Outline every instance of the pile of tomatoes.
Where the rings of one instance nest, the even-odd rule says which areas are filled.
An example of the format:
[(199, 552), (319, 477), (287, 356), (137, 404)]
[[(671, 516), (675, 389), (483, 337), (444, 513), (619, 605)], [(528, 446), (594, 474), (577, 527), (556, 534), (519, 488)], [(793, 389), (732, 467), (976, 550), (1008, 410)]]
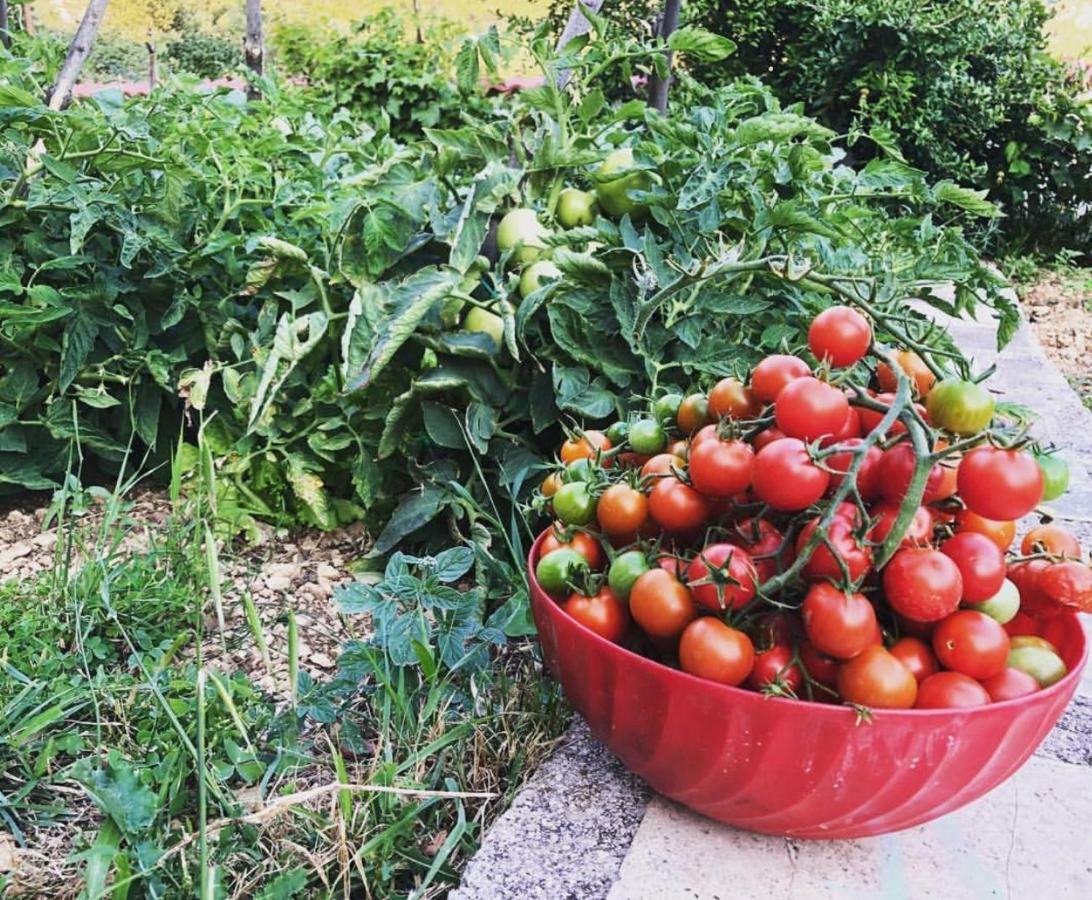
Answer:
[(850, 306), (836, 306), (815, 317), (808, 334), (809, 356), (768, 355), (742, 380), (724, 377), (707, 392), (667, 395), (607, 429), (573, 432), (560, 449), (558, 468), (546, 477), (534, 506), (552, 514), (534, 573), (539, 585), (574, 618), (603, 637), (704, 679), (797, 699), (878, 708), (976, 707), (1039, 691), (1067, 674), (1056, 640), (1075, 611), (1092, 611), (1092, 572), (1075, 537), (1057, 524), (1038, 524), (1014, 547), (1017, 520), (1064, 492), (1069, 479), (1065, 461), (1039, 450), (996, 410), (993, 396), (976, 382), (948, 376), (913, 350), (889, 352), (875, 344), (870, 320)]

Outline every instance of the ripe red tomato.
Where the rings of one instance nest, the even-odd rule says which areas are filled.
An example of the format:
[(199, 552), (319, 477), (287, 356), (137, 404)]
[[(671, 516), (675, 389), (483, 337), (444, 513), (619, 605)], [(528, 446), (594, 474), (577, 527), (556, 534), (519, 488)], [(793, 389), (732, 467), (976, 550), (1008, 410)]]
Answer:
[[(900, 350), (893, 354), (895, 363), (911, 380), (918, 396), (925, 397), (929, 392), (936, 381), (936, 377), (917, 353), (909, 350)], [(886, 363), (880, 363), (877, 367), (876, 375), (880, 388), (885, 391), (895, 392), (897, 388), (897, 379), (894, 373)]]
[[(919, 507), (915, 511), (909, 527), (900, 544), (900, 548), (925, 547), (929, 542), (933, 529), (933, 519), (926, 507)], [(899, 505), (890, 503), (879, 503), (872, 507), (871, 513), (875, 520), (871, 533), (872, 542), (883, 543), (894, 524), (899, 512)]]
[[(884, 456), (884, 452), (876, 446), (871, 446), (865, 451), (863, 460), (856, 474), (857, 490), (863, 500), (868, 501), (876, 499), (880, 493), (879, 465)], [(840, 452), (833, 453), (824, 460), (825, 465), (831, 470), (828, 490), (832, 493), (838, 489), (853, 463), (855, 457), (852, 449), (863, 445), (863, 439), (855, 437), (839, 441), (835, 447)]]
[[(792, 562), (793, 556), (791, 547), (785, 547), (780, 556), (780, 568), (777, 554), (783, 543), (784, 537), (778, 529), (766, 520), (747, 518), (736, 523), (731, 530), (731, 541), (746, 550), (751, 557), (760, 583), (777, 575), (779, 571), (787, 568)], [(759, 560), (759, 556), (766, 557)]]
[(679, 662), (683, 671), (702, 678), (734, 686), (741, 684), (750, 674), (754, 664), (754, 647), (749, 637), (741, 631), (732, 628), (715, 617), (703, 616), (690, 623), (683, 632), (679, 644)]
[(1009, 636), (996, 620), (980, 612), (969, 610), (963, 610), (954, 613), (938, 623), (933, 633), (932, 642), (933, 649), (940, 663), (948, 669), (962, 673), (976, 679), (989, 678), (999, 673), (1006, 667), (1010, 646)]
[(1012, 544), (1015, 538), (1016, 530), (1016, 523), (1012, 521), (999, 521), (986, 518), (979, 515), (968, 509), (961, 509), (956, 517), (956, 532), (973, 532), (982, 534), (989, 538), (1003, 551), (1007, 550)]
[(787, 436), (776, 427), (770, 427), (758, 433), (752, 441), (753, 446), (756, 453), (757, 453), (770, 444)]
[(1020, 450), (1005, 450), (990, 446), (980, 446), (967, 452), (958, 466), (958, 491), (967, 507), (982, 516), (997, 520), (1016, 520), (1032, 511), (1042, 497), (1044, 480), (1042, 471), (1032, 455)]
[(1040, 688), (1038, 681), (1031, 675), (1019, 669), (1007, 666), (1001, 673), (981, 681), (982, 686), (987, 692), (992, 702), (1000, 702), (1021, 697), (1037, 692)]
[(1025, 612), (1017, 612), (1017, 614), (1003, 626), (1010, 637), (1010, 643), (1012, 637), (1032, 635), (1038, 635), (1040, 630), (1039, 623), (1033, 618)]
[[(568, 463), (580, 458), (594, 459), (598, 452), (605, 452), (611, 448), (611, 442), (601, 431), (589, 430), (580, 435), (575, 435), (566, 440), (561, 447), (560, 454), (562, 462)], [(605, 459), (604, 465), (608, 464)]]
[(684, 398), (680, 404), (676, 419), (679, 429), (686, 435), (692, 434), (710, 422), (710, 407), (707, 397), (702, 394), (691, 394)]
[(811, 375), (811, 370), (803, 360), (791, 355), (774, 354), (761, 360), (752, 372), (751, 383), (753, 393), (762, 403), (773, 403), (786, 385), (793, 380)]
[(540, 558), (563, 548), (572, 549), (581, 554), (587, 561), (591, 569), (596, 570), (603, 564), (603, 551), (598, 541), (586, 532), (572, 531), (568, 540), (563, 539), (566, 531), (563, 525), (555, 524), (549, 531), (541, 546)]
[(745, 490), (750, 486), (753, 472), (755, 454), (750, 445), (741, 440), (718, 440), (705, 440), (691, 451), (689, 463), (690, 476), (694, 487), (702, 493), (714, 497), (731, 497)]
[(686, 580), (695, 600), (711, 610), (738, 609), (747, 605), (755, 596), (758, 575), (753, 562), (746, 551), (730, 543), (709, 544), (690, 563), (687, 569)]
[[(878, 478), (881, 495), (885, 500), (894, 503), (901, 503), (908, 490), (916, 463), (917, 457), (912, 446), (908, 443), (899, 443), (887, 450), (879, 464)], [(945, 471), (938, 463), (930, 469), (921, 503), (925, 506), (942, 498), (945, 476)]]
[(913, 707), (920, 709), (955, 708), (970, 708), (989, 705), (990, 697), (985, 688), (974, 679), (962, 673), (950, 671), (942, 671), (934, 674), (925, 679), (919, 687), (917, 700)]
[(798, 693), (803, 683), (803, 676), (798, 666), (793, 660), (793, 653), (791, 647), (785, 644), (776, 644), (771, 647), (756, 653), (752, 670), (747, 680), (747, 686), (755, 690), (761, 690), (775, 684), (780, 691), (790, 692), (794, 695)]
[(910, 670), (919, 684), (926, 678), (938, 671), (938, 664), (930, 646), (921, 639), (911, 636), (906, 636), (901, 638), (892, 645), (890, 652)]
[[(815, 548), (802, 573), (809, 579), (829, 579), (840, 582), (844, 579), (843, 566), (847, 572), (850, 581), (857, 581), (868, 571), (872, 563), (872, 552), (870, 546), (856, 535), (853, 521), (837, 515), (826, 529), (826, 541), (821, 541)], [(804, 547), (811, 539), (819, 525), (822, 517), (815, 517), (806, 524), (798, 536), (796, 543), (796, 556), (800, 555)]]
[(940, 545), (940, 551), (951, 558), (959, 569), (963, 585), (963, 601), (969, 603), (981, 603), (995, 596), (1001, 588), (1006, 576), (1006, 565), (1004, 555), (994, 542), (984, 535), (971, 532), (962, 532), (955, 535)]
[(846, 418), (838, 431), (831, 435), (823, 438), (820, 443), (821, 447), (826, 447), (861, 437), (861, 424), (858, 407), (848, 406)]
[(583, 625), (611, 642), (617, 643), (623, 638), (630, 624), (630, 615), (627, 607), (613, 592), (609, 587), (604, 586), (595, 595), (589, 596), (574, 592), (563, 605), (563, 609)]
[(775, 509), (788, 511), (804, 509), (820, 499), (828, 486), (830, 475), (813, 462), (804, 443), (796, 438), (783, 438), (766, 446), (756, 455), (753, 474), (752, 488), (757, 497)]
[(638, 577), (631, 590), (629, 604), (631, 616), (646, 633), (655, 638), (676, 638), (696, 616), (696, 608), (689, 590), (672, 574), (664, 568), (654, 568)]
[(1029, 531), (1025, 536), (1021, 545), (1021, 554), (1028, 555), (1040, 550), (1054, 556), (1072, 557), (1078, 559), (1082, 558), (1082, 549), (1076, 537), (1070, 532), (1062, 527), (1051, 524), (1040, 524)]
[(653, 456), (644, 463), (641, 469), (642, 478), (657, 478), (674, 475), (676, 471), (685, 471), (686, 463), (682, 457), (668, 453), (661, 453)]
[(1085, 563), (1074, 560), (1068, 560), (1051, 564), (1041, 571), (1037, 580), (1038, 589), (1047, 600), (1056, 604), (1060, 607), (1070, 607), (1083, 612), (1092, 612), (1092, 570)]
[(808, 335), (809, 350), (820, 360), (829, 362), (834, 367), (851, 366), (863, 357), (871, 344), (872, 331), (867, 319), (857, 311), (847, 306), (835, 306), (821, 312), (810, 325)]
[(838, 674), (838, 691), (846, 702), (873, 708), (909, 708), (913, 706), (918, 692), (918, 685), (912, 672), (901, 662), (882, 646), (869, 646), (852, 659), (842, 664)]
[(840, 661), (819, 651), (810, 641), (803, 641), (799, 647), (800, 661), (808, 676), (815, 681), (829, 688), (836, 688)]
[(938, 551), (930, 549), (904, 549), (897, 552), (884, 569), (883, 586), (888, 603), (897, 613), (920, 622), (939, 621), (957, 609), (962, 595), (962, 581), (958, 567), (951, 559)]
[(837, 434), (845, 423), (849, 408), (848, 401), (842, 392), (817, 378), (805, 376), (793, 380), (780, 391), (775, 402), (775, 419), (777, 425), (786, 435), (808, 441)]
[(809, 641), (821, 653), (843, 660), (852, 658), (874, 643), (877, 624), (874, 608), (864, 595), (857, 593), (847, 593), (825, 581), (810, 586), (801, 608), (805, 631)]
[(709, 517), (709, 507), (705, 498), (693, 488), (673, 476), (666, 476), (657, 481), (651, 491), (649, 498), (649, 507), (652, 518), (667, 532), (682, 533), (694, 531), (706, 523)]
[(717, 382), (709, 394), (708, 400), (710, 413), (716, 418), (749, 419), (757, 418), (761, 414), (762, 404), (752, 391), (736, 378), (724, 378)]
[(647, 497), (639, 491), (625, 483), (618, 483), (607, 488), (600, 497), (597, 508), (597, 517), (602, 530), (610, 536), (629, 535), (636, 535), (639, 529), (646, 524), (649, 514), (649, 505)]
[(1039, 580), (1041, 573), (1051, 565), (1047, 559), (1034, 559), (1026, 561), (1008, 564), (1007, 576), (1017, 588), (1021, 602), (1021, 612), (1029, 614), (1033, 617), (1048, 616), (1057, 611), (1057, 606), (1044, 595), (1040, 587)]
[[(879, 393), (873, 399), (884, 406), (883, 410), (868, 409), (862, 406), (858, 408), (860, 423), (861, 435), (867, 435), (877, 430), (887, 410), (895, 399), (895, 393)], [(897, 435), (906, 433), (906, 425), (901, 421), (896, 419), (884, 434)], [(915, 402), (914, 406), (924, 418), (925, 409)]]

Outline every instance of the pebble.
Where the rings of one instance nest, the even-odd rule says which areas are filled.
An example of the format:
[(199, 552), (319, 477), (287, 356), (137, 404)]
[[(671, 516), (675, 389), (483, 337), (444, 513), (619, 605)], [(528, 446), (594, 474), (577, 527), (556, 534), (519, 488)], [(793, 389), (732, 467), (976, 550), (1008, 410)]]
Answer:
[(21, 541), (11, 545), (4, 550), (0, 552), (0, 565), (24, 558), (30, 554), (32, 550), (32, 546), (30, 542), (26, 541)]
[(55, 546), (57, 541), (57, 536), (56, 532), (51, 531), (39, 534), (32, 539), (32, 543), (39, 548), (49, 549)]
[(313, 664), (324, 669), (330, 669), (335, 666), (335, 662), (331, 657), (324, 653), (318, 652), (319, 653), (314, 653), (309, 657), (309, 661)]
[(281, 575), (270, 575), (265, 578), (265, 585), (268, 590), (264, 594), (269, 597), (269, 591), (285, 591), (291, 587), (291, 578)]

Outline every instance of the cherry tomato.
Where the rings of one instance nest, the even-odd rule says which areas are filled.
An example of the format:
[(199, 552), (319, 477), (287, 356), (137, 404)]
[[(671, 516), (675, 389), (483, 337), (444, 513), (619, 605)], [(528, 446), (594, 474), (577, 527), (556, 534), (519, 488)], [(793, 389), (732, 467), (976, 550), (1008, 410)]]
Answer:
[(602, 530), (610, 536), (626, 535), (635, 535), (646, 522), (649, 515), (649, 502), (646, 496), (631, 486), (623, 483), (618, 483), (607, 488), (599, 498), (596, 515)]
[(1065, 677), (1068, 671), (1064, 662), (1054, 650), (1039, 646), (1022, 646), (1011, 649), (1007, 665), (1033, 676), (1042, 688), (1048, 687)]
[(709, 412), (716, 418), (749, 419), (758, 418), (762, 409), (762, 404), (752, 391), (736, 378), (724, 378), (717, 382), (708, 395)]
[(693, 675), (720, 683), (735, 686), (744, 682), (751, 673), (755, 656), (753, 644), (746, 634), (730, 627), (715, 617), (705, 616), (692, 621), (682, 633), (679, 644), (679, 660), (682, 670)]
[[(908, 491), (918, 457), (910, 443), (898, 443), (885, 452), (879, 464), (878, 478), (881, 495), (885, 500), (894, 503), (901, 503)], [(944, 472), (939, 464), (934, 464), (928, 474), (924, 493), (921, 501), (925, 506), (942, 498)]]
[(650, 570), (648, 561), (644, 553), (639, 550), (631, 550), (620, 554), (614, 558), (608, 570), (608, 584), (617, 597), (623, 600), (628, 600), (634, 583), (641, 575)]
[(1020, 606), (1020, 597), (1018, 589), (1014, 583), (1006, 577), (1003, 579), (1001, 588), (991, 597), (981, 603), (963, 603), (966, 607), (985, 614), (1004, 625), (1008, 623), (1018, 614)]
[(669, 393), (656, 399), (653, 404), (653, 416), (660, 423), (666, 425), (676, 420), (684, 399), (683, 395), (676, 393)]
[(981, 680), (981, 684), (988, 694), (992, 702), (1000, 702), (1029, 695), (1040, 690), (1039, 682), (1031, 675), (1021, 670), (1011, 667), (1006, 667), (1002, 672), (987, 679)]
[(1049, 600), (1040, 589), (1039, 578), (1042, 572), (1051, 565), (1046, 559), (1034, 559), (1026, 561), (1008, 564), (1007, 578), (1016, 586), (1020, 596), (1021, 611), (1036, 617), (1053, 614), (1056, 610), (1056, 605)]
[(749, 554), (745, 550), (728, 543), (709, 544), (690, 563), (687, 569), (686, 580), (695, 600), (702, 605), (712, 610), (737, 609), (744, 607), (755, 597), (757, 572)]
[(1005, 630), (1010, 636), (1010, 643), (1012, 638), (1019, 636), (1030, 635), (1037, 635), (1039, 631), (1039, 623), (1033, 618), (1025, 612), (1017, 612), (1015, 616), (1004, 624)]
[(774, 354), (761, 360), (753, 371), (751, 378), (751, 386), (755, 396), (763, 403), (773, 403), (786, 385), (793, 380), (811, 375), (811, 370), (803, 360), (791, 355)]
[(943, 671), (934, 674), (925, 679), (919, 687), (917, 700), (914, 707), (920, 709), (957, 708), (970, 708), (984, 706), (990, 703), (990, 696), (984, 687), (977, 681), (961, 672)]
[(583, 625), (611, 642), (618, 643), (624, 636), (629, 626), (630, 616), (627, 607), (614, 593), (610, 587), (603, 587), (595, 594), (590, 596), (574, 592), (563, 605), (564, 610)]
[(794, 695), (798, 693), (803, 683), (803, 676), (798, 666), (793, 660), (793, 653), (791, 647), (785, 644), (776, 644), (771, 647), (756, 653), (752, 670), (747, 680), (747, 686), (757, 691), (775, 685), (782, 691), (789, 692)]
[(822, 653), (809, 641), (804, 641), (800, 644), (799, 651), (800, 661), (808, 676), (815, 681), (829, 688), (836, 688), (838, 673), (841, 661)]
[(844, 701), (872, 708), (909, 708), (913, 706), (918, 692), (918, 685), (913, 672), (882, 646), (868, 646), (856, 656), (841, 665), (838, 675), (838, 690)]
[(927, 622), (943, 619), (957, 609), (962, 595), (962, 581), (958, 567), (951, 559), (938, 551), (930, 549), (904, 549), (897, 552), (883, 571), (883, 587), (888, 604), (898, 613), (916, 621)]
[(814, 377), (804, 376), (791, 381), (779, 392), (775, 404), (775, 419), (778, 428), (788, 436), (810, 441), (826, 436), (832, 436), (839, 432), (845, 423), (849, 408), (848, 400), (841, 391)]
[(679, 407), (676, 419), (679, 429), (685, 434), (692, 434), (710, 422), (710, 407), (706, 395), (694, 393), (684, 398)]
[(750, 445), (741, 440), (703, 440), (690, 454), (689, 469), (693, 485), (699, 492), (712, 497), (731, 497), (747, 489), (751, 484), (755, 455)]
[(1012, 544), (1015, 538), (1016, 530), (1016, 523), (1012, 521), (998, 521), (983, 517), (968, 509), (963, 509), (956, 515), (956, 532), (973, 532), (982, 534), (988, 537), (1003, 551), (1007, 550)]
[(963, 610), (954, 613), (938, 623), (933, 633), (932, 642), (933, 649), (940, 663), (948, 669), (965, 674), (977, 679), (987, 678), (997, 674), (1005, 668), (1010, 648), (1010, 639), (1001, 624), (983, 613), (970, 610)]
[(755, 452), (757, 453), (768, 445), (787, 436), (784, 433), (775, 427), (770, 427), (757, 434), (752, 442)]
[(675, 476), (666, 476), (656, 482), (649, 495), (649, 507), (652, 519), (666, 531), (676, 533), (682, 533), (694, 531), (706, 523), (709, 518), (709, 507), (705, 497)]
[(555, 471), (546, 476), (541, 485), (540, 489), (543, 496), (550, 498), (555, 494), (563, 482), (561, 473)]
[(641, 468), (641, 474), (643, 478), (658, 478), (675, 475), (677, 471), (684, 471), (686, 467), (686, 462), (683, 458), (673, 454), (660, 453), (647, 460)]
[[(768, 521), (749, 518), (740, 521), (733, 526), (731, 534), (732, 542), (746, 550), (751, 557), (757, 573), (759, 583), (775, 576), (790, 565), (793, 557), (790, 546), (781, 551), (779, 568), (778, 552), (785, 538), (780, 531)], [(755, 558), (759, 556), (767, 557), (762, 559)]]
[(801, 609), (805, 632), (808, 639), (819, 652), (838, 659), (851, 659), (873, 643), (877, 625), (875, 612), (871, 604), (864, 595), (857, 593), (847, 593), (824, 581), (812, 585), (805, 596)]
[[(838, 515), (826, 528), (826, 539), (817, 545), (803, 570), (804, 576), (809, 579), (829, 579), (840, 582), (847, 574), (850, 581), (857, 581), (868, 571), (872, 563), (872, 552), (870, 546), (856, 535), (853, 521)], [(797, 537), (795, 555), (800, 556), (805, 545), (811, 540), (821, 521), (821, 517), (815, 517), (806, 524)]]
[(665, 452), (671, 455), (677, 456), (684, 460), (688, 458), (690, 445), (688, 440), (684, 439), (679, 439), (669, 443)]
[(563, 524), (559, 523), (551, 527), (540, 548), (540, 557), (544, 557), (560, 549), (571, 549), (581, 554), (587, 561), (593, 571), (601, 566), (603, 559), (603, 551), (598, 541), (593, 537), (585, 532), (573, 530), (569, 538), (565, 539), (566, 530)]
[(568, 463), (578, 459), (595, 459), (598, 454), (611, 449), (611, 442), (601, 431), (589, 430), (578, 436), (574, 436), (566, 440), (561, 447), (560, 455), (562, 462)]
[(1002, 587), (1006, 574), (1006, 565), (1003, 553), (987, 536), (970, 532), (963, 532), (955, 535), (940, 545), (940, 551), (953, 560), (960, 572), (963, 586), (963, 602), (981, 603), (995, 596)]
[(567, 525), (587, 525), (595, 519), (596, 509), (596, 501), (587, 483), (583, 482), (571, 482), (562, 485), (552, 499), (555, 514), (560, 521)]
[(654, 419), (641, 419), (631, 424), (628, 438), (630, 445), (634, 452), (644, 455), (654, 455), (663, 452), (667, 444), (667, 435), (662, 425)]
[(974, 435), (986, 428), (992, 419), (995, 406), (994, 397), (982, 386), (973, 382), (954, 378), (946, 379), (933, 387), (929, 393), (926, 404), (931, 423), (938, 428), (962, 436)]
[[(933, 520), (928, 509), (919, 506), (914, 513), (907, 531), (900, 543), (901, 548), (923, 547), (929, 543), (933, 529)], [(871, 539), (877, 543), (882, 543), (890, 532), (900, 511), (899, 505), (891, 503), (879, 503), (872, 507), (871, 513), (875, 520), (871, 533)]]
[(1082, 562), (1068, 560), (1051, 564), (1041, 571), (1037, 580), (1037, 586), (1044, 598), (1060, 607), (1070, 607), (1083, 612), (1092, 612), (1092, 568)]
[(935, 656), (930, 646), (921, 639), (911, 636), (901, 638), (891, 646), (890, 652), (910, 670), (919, 684), (926, 678), (938, 671), (938, 664)]
[(568, 548), (562, 548), (546, 556), (542, 556), (536, 566), (536, 579), (544, 591), (554, 596), (563, 596), (572, 591), (571, 582), (589, 569), (587, 559), (575, 550)]
[[(881, 482), (879, 478), (879, 467), (885, 453), (877, 447), (871, 445), (864, 453), (864, 459), (857, 471), (856, 478), (857, 489), (862, 500), (869, 501), (876, 499), (880, 495)], [(837, 490), (855, 460), (855, 454), (851, 451), (864, 443), (862, 438), (847, 438), (833, 447), (838, 451), (825, 458), (824, 463), (831, 471), (828, 491), (832, 493)]]
[[(862, 406), (858, 407), (861, 435), (867, 435), (877, 430), (884, 416), (894, 400), (896, 395), (892, 393), (881, 393), (872, 398), (883, 406), (883, 410), (875, 410), (866, 408)], [(906, 425), (900, 420), (895, 419), (884, 434), (897, 435), (907, 432)], [(914, 408), (924, 417), (925, 412), (924, 408), (915, 403)]]
[(1036, 461), (1043, 473), (1044, 479), (1044, 487), (1042, 502), (1050, 502), (1062, 496), (1068, 488), (1070, 475), (1068, 463), (1060, 456), (1055, 453), (1034, 453)]
[(960, 496), (968, 508), (982, 516), (997, 520), (1016, 520), (1029, 513), (1039, 502), (1043, 492), (1043, 477), (1041, 469), (1030, 454), (1020, 450), (1005, 450), (990, 446), (981, 446), (967, 452), (958, 466), (958, 488)]
[(646, 633), (655, 638), (673, 638), (679, 635), (696, 616), (696, 609), (690, 592), (673, 574), (662, 568), (654, 568), (638, 577), (631, 590), (629, 600), (631, 616)]
[(819, 360), (828, 362), (835, 367), (843, 367), (853, 365), (865, 355), (872, 341), (872, 330), (866, 318), (849, 306), (835, 306), (822, 311), (811, 323), (808, 334), (809, 349)]
[(1082, 558), (1082, 549), (1079, 543), (1072, 533), (1062, 527), (1051, 524), (1041, 524), (1031, 529), (1025, 536), (1021, 544), (1021, 554), (1029, 555), (1040, 550), (1053, 556)]
[(775, 509), (787, 511), (803, 509), (820, 500), (828, 485), (831, 476), (813, 462), (804, 443), (796, 438), (784, 438), (767, 445), (756, 455), (753, 474), (753, 490), (757, 497)]
[[(936, 381), (936, 377), (917, 353), (907, 350), (901, 350), (894, 353), (893, 357), (896, 364), (911, 380), (917, 395), (923, 397), (928, 394)], [(880, 363), (876, 369), (877, 380), (882, 390), (893, 392), (897, 390), (897, 379), (894, 373), (886, 363)]]
[(829, 446), (861, 437), (861, 423), (859, 409), (853, 406), (848, 406), (846, 417), (838, 431), (831, 435), (824, 437), (819, 444), (825, 448)]

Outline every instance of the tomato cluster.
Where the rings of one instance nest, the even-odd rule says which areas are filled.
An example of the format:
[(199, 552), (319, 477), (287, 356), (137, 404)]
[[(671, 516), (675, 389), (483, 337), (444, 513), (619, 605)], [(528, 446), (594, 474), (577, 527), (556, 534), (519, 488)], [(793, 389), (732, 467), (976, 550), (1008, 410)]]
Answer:
[(996, 416), (992, 394), (973, 381), (942, 377), (914, 351), (885, 352), (875, 347), (869, 320), (851, 307), (838, 306), (815, 317), (808, 334), (810, 356), (768, 355), (743, 379), (723, 378), (708, 391), (660, 396), (647, 409), (605, 429), (575, 432), (560, 448), (560, 466), (544, 480), (536, 507), (553, 513), (536, 568), (537, 583), (574, 618), (603, 637), (702, 678), (797, 699), (880, 708), (976, 706), (1017, 697), (1055, 683), (1067, 669), (1051, 637), (1060, 617), (1092, 609), (1092, 572), (1075, 537), (1054, 523), (1033, 527), (1015, 554), (1016, 521), (1056, 494), (1064, 462), (1029, 448), (1025, 437)]

